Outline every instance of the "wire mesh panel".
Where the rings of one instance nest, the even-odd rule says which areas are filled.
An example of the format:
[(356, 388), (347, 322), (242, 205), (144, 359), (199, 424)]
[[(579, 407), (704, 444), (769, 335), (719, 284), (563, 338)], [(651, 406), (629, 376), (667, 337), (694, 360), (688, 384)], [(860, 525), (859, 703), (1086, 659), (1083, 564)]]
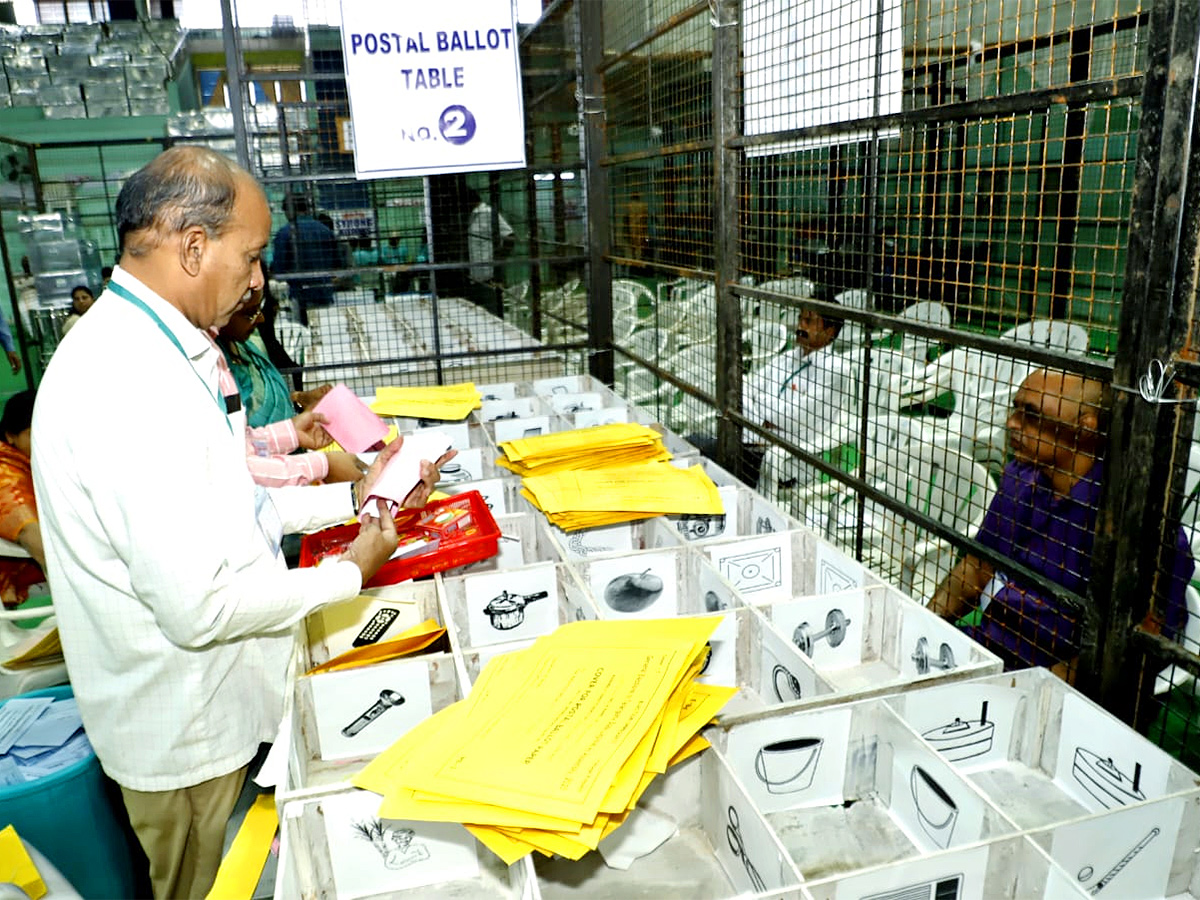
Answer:
[(159, 141), (130, 141), (110, 140), (95, 144), (70, 142), (32, 146), (17, 141), (0, 143), (0, 202), (4, 233), (5, 263), (13, 304), (5, 314), (19, 347), (24, 344), (30, 377), (36, 382), (62, 337), (64, 324), (71, 312), (73, 292), (82, 287), (96, 297), (102, 290), (105, 271), (114, 265), (117, 255), (117, 234), (111, 208), (125, 178), (163, 149), (168, 142), (165, 138)]
[[(765, 445), (759, 486), (819, 530), (1004, 654), (1010, 666), (1048, 665), (1070, 670), (1096, 625), (1078, 612), (1089, 589), (1090, 547), (1100, 503), (1104, 411), (1108, 377), (1101, 357), (1115, 352), (1133, 191), (1146, 17), (1138, 5), (1023, 4), (1010, 10), (993, 3), (776, 3), (747, 0), (741, 4), (744, 131), (733, 143), (742, 151), (740, 259), (753, 286), (741, 289), (743, 323), (770, 316), (819, 339), (816, 348), (801, 333), (773, 366), (743, 380), (742, 413), (754, 432), (743, 446)], [(1025, 453), (1027, 429), (1037, 434), (1041, 455)], [(955, 330), (981, 338), (958, 346)]]
[[(1199, 548), (1197, 526), (1200, 521), (1200, 447), (1193, 404), (1176, 405), (1173, 418), (1174, 446), (1169, 487), (1160, 516), (1146, 542), (1155, 549), (1149, 610), (1138, 626), (1136, 635), (1142, 655), (1137, 720), (1154, 741), (1195, 769), (1200, 763), (1197, 737), (1200, 732), (1200, 691), (1196, 680), (1200, 672), (1200, 575), (1191, 564)], [(1195, 396), (1195, 373), (1189, 366), (1177, 383), (1184, 396)], [(1147, 374), (1147, 384), (1141, 385), (1152, 393), (1153, 370)]]
[(715, 386), (716, 297), (712, 274), (714, 198), (711, 53), (713, 41), (705, 4), (671, 3), (605, 5), (604, 40), (609, 52), (602, 69), (605, 128), (604, 165), (608, 168), (613, 330), (615, 386), (625, 397), (682, 435), (708, 449), (715, 442)]
[[(588, 318), (573, 301), (582, 273), (582, 249), (586, 243), (579, 177), (578, 107), (572, 89), (575, 70), (575, 15), (568, 3), (522, 39), (521, 52), (528, 117), (528, 170), (500, 173), (475, 173), (359, 181), (354, 178), (353, 133), (336, 10), (317, 3), (293, 26), (303, 35), (302, 54), (272, 68), (269, 103), (262, 103), (260, 85), (266, 74), (262, 66), (245, 73), (253, 88), (245, 95), (251, 156), (265, 182), (275, 215), (270, 262), (287, 330), (300, 331), (305, 382), (342, 381), (368, 394), (378, 383), (525, 379), (580, 370)], [(534, 352), (540, 341), (556, 344), (561, 352)], [(421, 139), (398, 128), (396, 141)]]

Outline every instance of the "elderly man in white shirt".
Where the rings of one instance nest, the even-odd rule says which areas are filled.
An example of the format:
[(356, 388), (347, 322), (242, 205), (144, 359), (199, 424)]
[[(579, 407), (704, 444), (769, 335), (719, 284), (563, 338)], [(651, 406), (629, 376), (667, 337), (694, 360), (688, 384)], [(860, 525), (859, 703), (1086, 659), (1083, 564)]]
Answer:
[[(263, 192), (246, 171), (211, 150), (192, 146), (169, 149), (128, 179), (116, 203), (122, 258), (103, 297), (58, 348), (42, 383), (34, 416), (33, 466), (47, 565), (66, 661), (87, 734), (106, 772), (121, 786), (132, 824), (149, 858), (156, 897), (204, 897), (219, 865), (225, 825), (258, 745), (275, 737), (296, 623), (323, 604), (352, 598), (396, 548), (392, 519), (381, 504), (345, 555), (314, 568), (288, 571), (279, 550), (280, 534), (345, 521), (357, 512), (357, 496), (348, 485), (257, 490), (245, 465), (244, 412), (217, 387), (221, 355), (206, 330), (225, 324), (250, 290), (261, 283), (260, 257), (270, 237), (270, 214)], [(438, 473), (428, 464), (409, 503), (423, 505)], [(372, 483), (395, 443), (367, 476)]]

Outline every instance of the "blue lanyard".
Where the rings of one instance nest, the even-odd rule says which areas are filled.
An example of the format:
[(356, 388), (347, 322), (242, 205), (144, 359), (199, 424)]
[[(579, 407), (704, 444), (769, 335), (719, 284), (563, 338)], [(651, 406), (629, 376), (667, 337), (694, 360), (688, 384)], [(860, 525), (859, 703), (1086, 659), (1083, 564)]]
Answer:
[(784, 379), (777, 394), (782, 398), (788, 386), (791, 381), (812, 365), (812, 360), (806, 360), (789, 375)]
[(213, 393), (198, 371), (193, 367), (191, 358), (184, 349), (176, 336), (147, 304), (123, 286), (111, 280), (107, 287), (117, 295), (129, 302), (149, 317), (163, 334), (168, 338), (188, 363), (190, 369), (203, 386), (206, 394), (213, 398), (221, 412), (223, 420), (232, 435), (233, 429), (221, 398)]

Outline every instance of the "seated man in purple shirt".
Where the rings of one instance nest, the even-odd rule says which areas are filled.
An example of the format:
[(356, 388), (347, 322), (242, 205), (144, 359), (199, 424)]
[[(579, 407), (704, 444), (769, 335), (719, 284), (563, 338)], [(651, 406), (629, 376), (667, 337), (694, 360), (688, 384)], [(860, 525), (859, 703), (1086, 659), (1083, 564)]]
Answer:
[[(1103, 476), (1105, 390), (1103, 383), (1075, 375), (1041, 369), (1029, 374), (1017, 392), (1006, 426), (1014, 459), (1006, 466), (1000, 485), (976, 537), (980, 543), (1082, 596), (1086, 594), (1090, 575), (1090, 561)], [(1079, 651), (1080, 625), (1071, 611), (1008, 578), (989, 564), (969, 554), (955, 566), (931, 599), (929, 608), (955, 621), (979, 604), (982, 614), (979, 623), (965, 627), (969, 634), (1004, 660), (1006, 668), (1045, 666), (1064, 676)], [(1184, 593), (1194, 567), (1185, 534), (1179, 528), (1170, 576), (1163, 633), (1171, 637), (1182, 633), (1187, 615)]]

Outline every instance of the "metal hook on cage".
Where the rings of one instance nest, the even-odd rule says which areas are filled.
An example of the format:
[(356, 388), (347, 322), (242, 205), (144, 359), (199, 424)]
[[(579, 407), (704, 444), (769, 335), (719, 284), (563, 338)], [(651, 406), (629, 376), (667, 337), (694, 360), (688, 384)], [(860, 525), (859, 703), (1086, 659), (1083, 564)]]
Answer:
[[(604, 115), (603, 100), (602, 96), (598, 95), (585, 94), (581, 88), (577, 88), (575, 92), (575, 97), (576, 101), (582, 108), (582, 115)], [(589, 108), (588, 103), (598, 104), (596, 108)]]
[(1141, 375), (1136, 388), (1114, 384), (1112, 389), (1130, 393), (1136, 393), (1145, 401), (1155, 404), (1180, 404), (1197, 403), (1200, 398), (1168, 398), (1164, 396), (1174, 378), (1174, 367), (1172, 363), (1163, 363), (1159, 358), (1152, 358), (1147, 367), (1147, 371)]
[(719, 0), (708, 0), (708, 4), (710, 12), (710, 25), (714, 28), (723, 28), (737, 25), (736, 19), (728, 22), (721, 22), (720, 19), (718, 6)]

